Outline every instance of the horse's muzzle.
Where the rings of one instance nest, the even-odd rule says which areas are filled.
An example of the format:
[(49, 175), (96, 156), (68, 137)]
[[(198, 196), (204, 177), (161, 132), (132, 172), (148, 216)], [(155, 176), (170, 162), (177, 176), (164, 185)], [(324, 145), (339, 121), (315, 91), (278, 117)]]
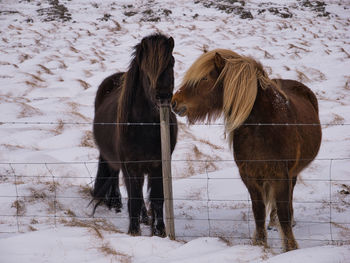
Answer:
[(185, 106), (179, 106), (177, 105), (177, 101), (175, 100), (174, 99), (171, 103), (171, 107), (174, 112), (178, 115), (182, 117), (186, 115), (187, 109), (187, 107)]

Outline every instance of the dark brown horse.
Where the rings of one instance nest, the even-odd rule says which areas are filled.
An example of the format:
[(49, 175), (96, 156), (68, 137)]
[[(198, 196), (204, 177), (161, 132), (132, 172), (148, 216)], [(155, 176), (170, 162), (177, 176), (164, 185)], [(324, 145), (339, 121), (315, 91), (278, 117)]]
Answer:
[(256, 230), (253, 243), (267, 245), (265, 224), (266, 212), (267, 208), (272, 209), (272, 214), (277, 213), (285, 250), (292, 250), (298, 247), (292, 231), (293, 205), (292, 207), (293, 191), (298, 175), (317, 155), (321, 140), (321, 131), (318, 113), (318, 105), (316, 97), (310, 89), (298, 81), (280, 79), (270, 80), (261, 64), (250, 58), (241, 56), (229, 50), (218, 49), (204, 54), (196, 60), (186, 73), (180, 89), (174, 95), (172, 101), (173, 110), (181, 116), (187, 116), (190, 123), (206, 120), (212, 120), (223, 114), (225, 122), (225, 130), (228, 137), (230, 147), (233, 147), (234, 157), (242, 179), (250, 194), (256, 226)]
[[(134, 56), (127, 72), (117, 73), (105, 79), (98, 88), (95, 103), (95, 114), (93, 132), (95, 140), (100, 152), (99, 166), (92, 194), (98, 205), (103, 201), (110, 207), (115, 207), (118, 211), (121, 207), (121, 197), (119, 189), (119, 172), (122, 171), (128, 195), (129, 227), (128, 234), (135, 235), (140, 235), (140, 224), (139, 220), (142, 209), (143, 216), (147, 217), (143, 199), (142, 189), (145, 175), (148, 175), (148, 184), (152, 222), (152, 234), (165, 237), (165, 228), (163, 218), (163, 205), (164, 201), (162, 177), (161, 148), (159, 118), (159, 104), (164, 100), (171, 101), (174, 85), (174, 59), (172, 55), (175, 40), (160, 34), (156, 34), (144, 38), (134, 49)], [(170, 128), (171, 144), (171, 151), (173, 151), (176, 143), (177, 133), (176, 116), (171, 112), (170, 122), (174, 124)]]

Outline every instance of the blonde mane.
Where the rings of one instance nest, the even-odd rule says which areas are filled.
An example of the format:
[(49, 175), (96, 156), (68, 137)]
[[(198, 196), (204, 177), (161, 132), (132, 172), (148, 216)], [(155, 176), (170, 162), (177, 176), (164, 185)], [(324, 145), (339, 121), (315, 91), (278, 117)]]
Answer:
[(282, 91), (275, 81), (271, 80), (261, 64), (252, 58), (239, 55), (232, 51), (224, 49), (215, 49), (200, 56), (192, 65), (186, 73), (181, 86), (190, 86), (195, 87), (203, 77), (207, 76), (215, 67), (214, 59), (216, 52), (226, 61), (225, 65), (220, 74), (213, 89), (219, 85), (223, 84), (223, 109), (225, 124), (225, 132), (228, 136), (229, 145), (232, 147), (234, 130), (243, 124), (248, 117), (253, 107), (257, 95), (258, 83), (262, 89), (266, 89), (268, 86), (276, 88), (285, 98), (286, 94)]
[(224, 88), (223, 95), (223, 109), (225, 121), (225, 131), (228, 136), (229, 145), (233, 146), (233, 138), (234, 130), (243, 124), (243, 123), (248, 117), (254, 105), (257, 94), (259, 84), (262, 89), (265, 89), (270, 86), (278, 88), (274, 81), (270, 80), (262, 65), (255, 60), (249, 57), (239, 56), (241, 57), (235, 58), (227, 59), (224, 67), (216, 83), (222, 83)]
[(216, 49), (211, 51), (210, 51), (203, 54), (196, 60), (186, 72), (182, 82), (181, 86), (194, 86), (204, 77), (208, 75), (211, 71), (215, 69), (214, 58), (216, 53), (219, 53), (224, 59), (237, 58), (241, 56), (231, 50), (223, 49)]

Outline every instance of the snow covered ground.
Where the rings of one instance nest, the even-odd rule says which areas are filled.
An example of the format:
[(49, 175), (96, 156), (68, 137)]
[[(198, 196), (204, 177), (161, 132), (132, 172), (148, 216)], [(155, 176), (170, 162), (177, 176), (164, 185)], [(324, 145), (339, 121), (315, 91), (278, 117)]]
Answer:
[[(0, 257), (0, 262), (242, 262), (347, 262), (350, 257), (350, 61), (350, 1), (331, 0), (327, 1), (290, 0), (286, 1), (182, 0), (177, 1), (81, 0), (0, 0)], [(126, 208), (119, 214), (100, 206), (92, 218), (89, 191), (95, 175), (98, 152), (94, 145), (91, 132), (94, 96), (98, 85), (107, 76), (117, 71), (126, 71), (131, 58), (132, 47), (145, 36), (159, 31), (175, 38), (175, 80), (177, 88), (184, 72), (203, 51), (218, 48), (227, 48), (259, 59), (272, 77), (290, 78), (302, 81), (317, 94), (323, 131), (322, 146), (316, 160), (302, 173), (295, 189), (294, 204), (296, 225), (293, 231), (301, 249), (283, 254), (278, 232), (273, 230), (268, 231), (268, 249), (251, 245), (254, 225), (248, 193), (242, 183), (225, 140), (222, 125), (199, 125), (188, 127), (185, 119), (180, 118), (180, 132), (172, 163), (175, 213), (176, 241), (149, 236), (149, 227), (142, 226), (142, 237), (131, 237), (126, 234), (128, 224)]]

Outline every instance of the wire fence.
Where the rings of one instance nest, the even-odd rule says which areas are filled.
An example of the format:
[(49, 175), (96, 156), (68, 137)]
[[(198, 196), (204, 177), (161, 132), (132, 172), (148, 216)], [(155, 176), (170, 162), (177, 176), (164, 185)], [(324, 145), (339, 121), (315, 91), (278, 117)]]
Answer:
[[(126, 192), (122, 190), (124, 209), (120, 214), (110, 211), (103, 207), (99, 208), (93, 217), (91, 213), (93, 208), (87, 207), (91, 200), (90, 191), (95, 179), (98, 161), (38, 162), (0, 162), (0, 184), (6, 184), (9, 190), (0, 193), (0, 233), (17, 233), (40, 228), (40, 224), (55, 226), (76, 220), (87, 222), (99, 226), (107, 221), (126, 232), (128, 219)], [(214, 159), (173, 159), (171, 164), (180, 166), (189, 163), (204, 163), (205, 170), (203, 174), (184, 178), (174, 175), (174, 198), (176, 238), (186, 240), (204, 236), (217, 237), (229, 240), (239, 240), (244, 243), (249, 243), (253, 236), (255, 225), (251, 205), (252, 201), (237, 171), (232, 170), (231, 176), (207, 170), (207, 163), (228, 164), (235, 166), (233, 159), (220, 160)], [(350, 157), (338, 157), (336, 158), (317, 158), (313, 161), (319, 163), (321, 175), (303, 176), (300, 179), (303, 191), (311, 194), (307, 195), (299, 193), (293, 201), (296, 221), (295, 236), (298, 242), (313, 242), (325, 244), (350, 244), (350, 177), (339, 168), (345, 167), (350, 161)], [(0, 122), (0, 125), (57, 125), (61, 122)], [(280, 238), (273, 230), (268, 236), (273, 246), (280, 247)], [(295, 161), (294, 159), (282, 160), (237, 160), (252, 162), (282, 162)], [(127, 163), (144, 163), (161, 162), (161, 160), (131, 160)], [(111, 125), (159, 125), (159, 123), (121, 123)], [(94, 125), (89, 122), (63, 122), (68, 125)], [(345, 123), (328, 123), (321, 126), (350, 126)], [(276, 124), (280, 125), (316, 125), (314, 124)], [(63, 167), (71, 167), (73, 171), (68, 171)], [(110, 123), (101, 123), (97, 125), (110, 125)], [(260, 126), (273, 124), (255, 124)]]

